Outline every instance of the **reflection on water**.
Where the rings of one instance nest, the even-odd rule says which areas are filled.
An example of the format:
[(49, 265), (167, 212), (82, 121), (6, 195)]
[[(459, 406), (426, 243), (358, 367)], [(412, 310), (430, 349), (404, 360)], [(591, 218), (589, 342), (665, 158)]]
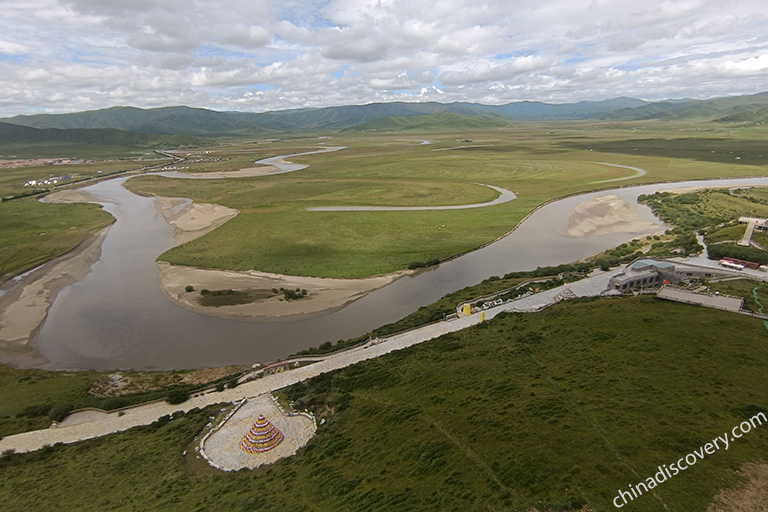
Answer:
[[(52, 307), (39, 335), (39, 349), (53, 368), (136, 369), (170, 369), (272, 361), (307, 347), (360, 335), (376, 327), (395, 321), (449, 293), (494, 275), (575, 261), (627, 241), (638, 234), (619, 233), (583, 238), (567, 236), (567, 222), (573, 207), (587, 199), (613, 193), (633, 205), (638, 195), (660, 189), (698, 185), (768, 185), (768, 178), (655, 185), (596, 192), (553, 202), (534, 213), (511, 234), (484, 248), (412, 277), (402, 278), (330, 314), (291, 321), (251, 322), (216, 318), (191, 312), (170, 301), (161, 290), (155, 258), (170, 247), (172, 229), (155, 209), (154, 200), (134, 195), (121, 187), (126, 178), (107, 180), (85, 189), (103, 200), (105, 207), (117, 220), (105, 239), (100, 260), (85, 279), (61, 292)], [(647, 207), (637, 206), (641, 216), (650, 221), (656, 221)]]

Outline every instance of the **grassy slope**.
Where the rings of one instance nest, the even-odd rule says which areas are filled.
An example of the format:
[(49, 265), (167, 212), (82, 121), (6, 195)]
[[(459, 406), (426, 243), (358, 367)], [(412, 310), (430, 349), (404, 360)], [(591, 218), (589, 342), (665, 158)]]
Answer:
[[(616, 491), (655, 473), (657, 465), (670, 463), (740, 423), (748, 410), (768, 407), (765, 396), (768, 334), (762, 322), (728, 313), (643, 298), (564, 303), (536, 314), (507, 316), (468, 330), (314, 379), (283, 392), (328, 420), (306, 449), (296, 456), (259, 471), (224, 474), (203, 471), (180, 454), (207, 420), (205, 414), (176, 420), (157, 429), (135, 430), (90, 442), (4, 459), (0, 494), (7, 511), (52, 507), (86, 510), (143, 510), (160, 506), (165, 510), (249, 510), (256, 506), (270, 510), (516, 510), (584, 504), (597, 510), (611, 510)], [(703, 511), (720, 488), (737, 485), (733, 470), (743, 463), (761, 459), (768, 448), (768, 426), (759, 428), (656, 488), (671, 510)], [(664, 508), (648, 494), (624, 508), (633, 511), (660, 511)]]
[[(631, 171), (599, 165), (603, 161), (643, 167), (648, 175), (622, 183), (626, 185), (658, 181), (764, 174), (766, 168), (742, 163), (704, 162), (674, 154), (668, 156), (611, 155), (564, 147), (576, 140), (586, 147), (594, 141), (643, 137), (678, 135), (679, 126), (654, 127), (640, 135), (624, 125), (556, 124), (559, 129), (555, 135), (549, 126), (528, 125), (497, 130), (418, 135), (413, 138), (433, 139), (435, 144), (419, 145), (398, 135), (336, 136), (324, 143), (350, 146), (345, 151), (294, 158), (295, 162), (311, 164), (307, 170), (284, 175), (219, 183), (163, 180), (143, 177), (130, 181), (130, 188), (146, 193), (187, 196), (199, 201), (215, 202), (239, 209), (242, 214), (215, 231), (187, 245), (175, 248), (160, 257), (167, 262), (196, 266), (262, 270), (283, 273), (338, 277), (360, 277), (391, 272), (406, 267), (409, 262), (448, 257), (470, 250), (507, 232), (526, 214), (542, 202), (568, 194), (609, 186), (598, 181), (629, 175)], [(308, 206), (348, 204), (419, 205), (459, 204), (491, 199), (488, 191), (475, 186), (476, 181), (508, 188), (518, 194), (518, 200), (494, 207), (463, 211), (362, 213), (316, 213), (303, 211)], [(288, 142), (281, 142), (279, 147), (259, 146), (260, 152), (291, 151)], [(472, 144), (459, 144), (455, 139), (471, 136)], [(727, 129), (713, 135), (731, 135)], [(301, 140), (301, 149), (306, 149), (308, 140)], [(755, 135), (743, 131), (750, 141)]]

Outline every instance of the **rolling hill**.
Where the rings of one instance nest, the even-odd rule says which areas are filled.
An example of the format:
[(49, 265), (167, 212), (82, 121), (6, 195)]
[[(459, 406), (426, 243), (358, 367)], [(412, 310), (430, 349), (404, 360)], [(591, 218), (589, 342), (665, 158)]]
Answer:
[(0, 122), (0, 146), (36, 144), (76, 144), (155, 148), (199, 145), (206, 142), (184, 135), (161, 135), (142, 133), (137, 133), (111, 128), (98, 129), (86, 128), (69, 128), (65, 129), (53, 128), (33, 128), (4, 122)]
[[(148, 134), (179, 134), (202, 137), (266, 135), (286, 131), (366, 129), (406, 130), (439, 128), (450, 122), (448, 117), (414, 120), (418, 116), (455, 115), (452, 119), (466, 125), (484, 126), (498, 122), (598, 120), (615, 120), (624, 121), (654, 119), (669, 120), (682, 119), (721, 120), (763, 107), (768, 106), (768, 92), (754, 95), (719, 98), (707, 100), (675, 100), (652, 102), (624, 97), (601, 101), (584, 101), (566, 104), (553, 104), (531, 101), (514, 102), (502, 105), (486, 105), (466, 102), (444, 103), (431, 102), (419, 103), (397, 102), (264, 112), (221, 112), (205, 109), (179, 106), (145, 109), (130, 107), (116, 107), (79, 113), (22, 115), (0, 120), (6, 123), (44, 129), (115, 129)], [(468, 117), (478, 118), (470, 124)], [(415, 118), (406, 123), (405, 118)], [(371, 124), (386, 121), (381, 125)]]
[(488, 115), (469, 115), (443, 112), (434, 114), (386, 117), (382, 119), (344, 129), (343, 132), (358, 131), (376, 131), (380, 132), (393, 131), (407, 131), (411, 130), (424, 131), (440, 131), (491, 128), (508, 125), (510, 121), (500, 117)]
[(640, 120), (657, 119), (664, 120), (685, 119), (718, 120), (762, 107), (768, 106), (768, 92), (752, 95), (717, 98), (706, 100), (684, 100), (675, 102), (671, 101), (659, 102), (632, 108), (625, 108), (600, 116), (602, 119), (623, 120)]

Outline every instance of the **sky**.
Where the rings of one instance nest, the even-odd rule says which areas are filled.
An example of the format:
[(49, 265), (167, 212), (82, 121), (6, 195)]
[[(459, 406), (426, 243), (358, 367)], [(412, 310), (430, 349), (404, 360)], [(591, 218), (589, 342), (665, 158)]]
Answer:
[(137, 0), (0, 0), (0, 118), (20, 114), (73, 112), (125, 105), (147, 108), (177, 105), (251, 112), (397, 101), (468, 101), (495, 105), (524, 100), (562, 103), (629, 96), (642, 99), (705, 98), (768, 91), (768, 11), (763, 0)]

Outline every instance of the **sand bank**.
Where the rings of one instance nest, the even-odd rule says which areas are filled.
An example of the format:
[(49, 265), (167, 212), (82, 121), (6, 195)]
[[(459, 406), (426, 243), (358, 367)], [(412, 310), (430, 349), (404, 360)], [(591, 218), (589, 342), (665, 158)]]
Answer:
[(156, 207), (170, 225), (175, 228), (173, 236), (176, 245), (180, 245), (204, 235), (220, 226), (225, 222), (238, 214), (237, 210), (216, 204), (196, 203), (184, 198), (156, 197)]
[[(254, 271), (236, 271), (203, 269), (159, 263), (160, 271), (160, 279), (164, 290), (169, 297), (184, 307), (200, 313), (230, 318), (245, 319), (251, 318), (258, 319), (296, 315), (316, 314), (338, 308), (364, 295), (368, 292), (390, 283), (405, 273), (364, 279), (335, 279), (280, 275)], [(198, 302), (201, 289), (218, 290), (269, 290), (274, 289), (306, 289), (308, 293), (306, 298), (289, 301), (282, 300), (282, 295), (256, 301), (252, 303), (232, 306), (210, 307), (201, 306)], [(186, 285), (194, 286), (194, 292), (185, 292)]]
[(102, 202), (97, 197), (90, 193), (81, 189), (62, 189), (47, 195), (41, 199), (42, 202), (51, 203), (98, 203)]
[[(105, 227), (81, 243), (78, 247), (66, 254), (52, 260), (23, 275), (3, 284), (6, 294), (0, 297), (0, 359), (3, 363), (30, 366), (43, 364), (47, 361), (38, 352), (36, 342), (36, 334), (46, 317), (49, 309), (60, 290), (83, 279), (90, 271), (91, 266), (99, 259), (101, 252), (101, 244), (110, 228)], [(41, 201), (52, 203), (98, 203), (98, 198), (88, 192), (78, 189), (64, 189), (47, 195)]]
[(26, 366), (46, 363), (46, 360), (37, 352), (36, 339), (37, 330), (45, 319), (51, 304), (60, 290), (83, 279), (90, 271), (92, 265), (99, 259), (101, 252), (101, 244), (110, 228), (106, 227), (82, 243), (74, 250), (41, 266), (20, 278), (17, 283), (0, 298), (0, 360), (5, 363), (12, 364), (22, 363)]
[(639, 214), (630, 204), (615, 195), (609, 195), (587, 200), (576, 206), (570, 216), (568, 226), (568, 235), (577, 237), (594, 236), (617, 232), (639, 233), (649, 231), (660, 227), (659, 225), (646, 221)]

